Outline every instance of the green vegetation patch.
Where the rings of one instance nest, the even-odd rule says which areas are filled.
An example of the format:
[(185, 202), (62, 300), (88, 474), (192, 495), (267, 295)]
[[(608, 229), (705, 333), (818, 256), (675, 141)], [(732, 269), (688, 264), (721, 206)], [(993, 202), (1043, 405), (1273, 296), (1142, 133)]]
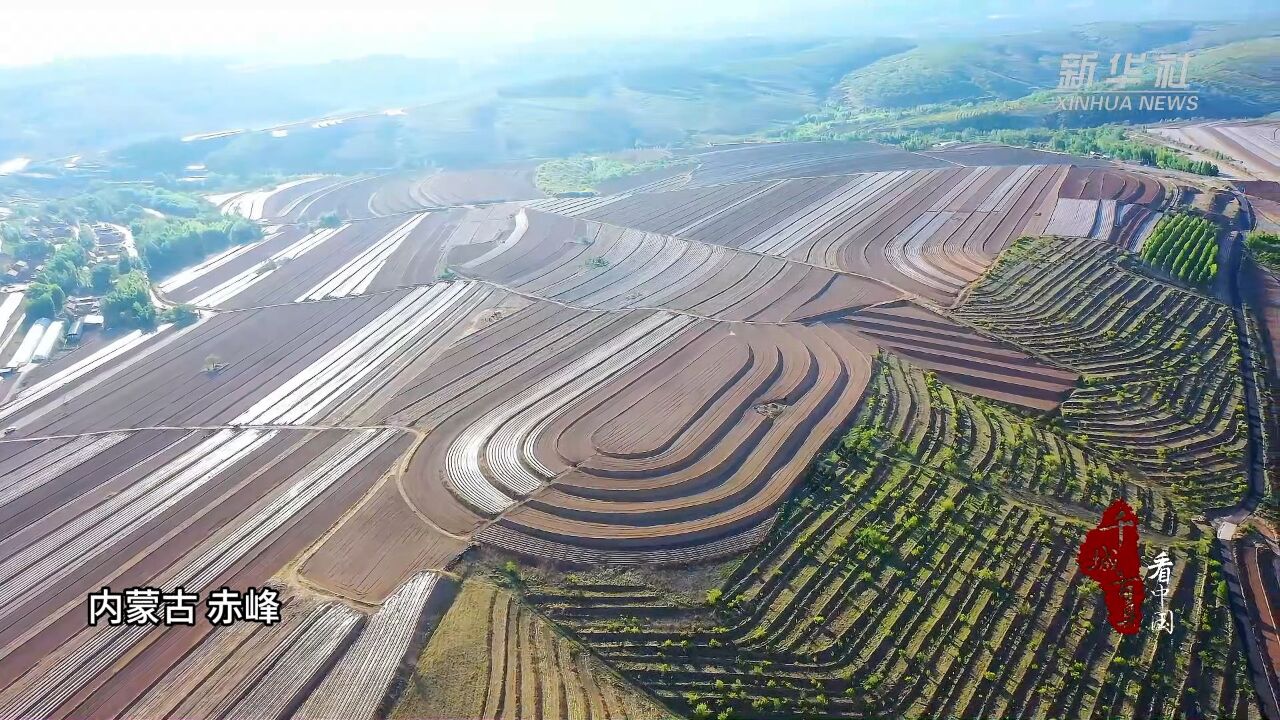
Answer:
[(1273, 272), (1280, 272), (1280, 234), (1259, 230), (1255, 230), (1248, 233), (1246, 237), (1246, 245), (1258, 262)]
[(1206, 285), (1217, 277), (1218, 227), (1211, 220), (1188, 213), (1176, 213), (1163, 217), (1143, 246), (1141, 256), (1149, 263), (1193, 285)]
[[(1158, 487), (1148, 486), (1043, 418), (1029, 416), (955, 391), (932, 375), (882, 353), (854, 425), (814, 465), (805, 483), (780, 511), (767, 539), (700, 595), (700, 611), (664, 588), (573, 574), (526, 584), (526, 597), (625, 674), (692, 718), (1169, 717), (1184, 714), (1226, 716), (1253, 703), (1250, 692), (1233, 678), (1245, 659), (1231, 632), (1227, 600), (1213, 591), (1223, 580), (1219, 566), (1209, 556), (1210, 536), (1176, 510)], [(1174, 635), (1144, 632), (1123, 639), (1108, 627), (1105, 606), (1093, 583), (1082, 581), (1073, 561), (1081, 538), (1100, 513), (1100, 502), (1125, 494), (1144, 519), (1144, 558), (1166, 548), (1178, 563), (1171, 602), (1185, 614)]]
[(569, 193), (595, 193), (599, 185), (607, 181), (636, 175), (644, 172), (682, 165), (689, 162), (682, 158), (664, 158), (635, 162), (604, 156), (549, 160), (538, 167), (535, 176), (537, 188), (550, 195)]
[[(262, 237), (261, 227), (247, 220), (222, 216), (212, 204), (197, 196), (154, 187), (113, 186), (43, 203), (0, 225), (6, 252), (33, 265), (44, 265), (34, 277), (26, 301), (26, 313), (32, 318), (53, 317), (61, 313), (67, 297), (89, 293), (103, 296), (103, 312), (108, 327), (152, 327), (157, 319), (148, 288), (151, 276), (162, 277), (234, 245), (255, 241)], [(137, 262), (124, 252), (117, 261), (94, 260), (95, 234), (88, 223), (103, 222), (129, 226), (138, 255)], [(37, 223), (62, 222), (74, 235), (58, 243), (27, 230), (32, 218), (39, 218)], [(176, 319), (190, 321), (190, 313), (181, 313)]]
[(1137, 260), (1107, 242), (1025, 237), (1010, 247), (971, 292), (956, 314), (963, 319), (1082, 374), (1082, 385), (1061, 406), (1062, 425), (1067, 432), (1084, 440), (1090, 448), (1156, 483), (1172, 488), (1180, 504), (1193, 511), (1235, 505), (1247, 491), (1244, 455), (1248, 437), (1241, 364), (1233, 316), (1226, 304), (1154, 279)]

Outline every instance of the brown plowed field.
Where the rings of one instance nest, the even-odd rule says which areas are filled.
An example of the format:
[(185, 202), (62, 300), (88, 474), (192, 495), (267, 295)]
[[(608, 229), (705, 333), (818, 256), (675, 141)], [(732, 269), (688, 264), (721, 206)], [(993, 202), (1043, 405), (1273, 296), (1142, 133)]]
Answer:
[(224, 716), (243, 692), (253, 687), (256, 675), (271, 664), (288, 647), (293, 636), (301, 630), (318, 608), (315, 602), (306, 598), (284, 597), (280, 624), (268, 626), (257, 623), (244, 623), (212, 631), (180, 662), (159, 677), (155, 685), (127, 709), (130, 716), (142, 718), (177, 717), (215, 720)]
[(1060, 186), (1068, 171), (1062, 166), (1009, 166), (866, 173), (847, 176), (736, 183), (712, 187), (625, 196), (615, 201), (541, 207), (623, 227), (634, 227), (758, 253), (773, 255), (873, 278), (944, 303), (951, 302), (962, 287), (976, 278), (1013, 237), (1044, 231)]
[(757, 180), (844, 175), (865, 172), (941, 167), (947, 162), (890, 146), (867, 142), (807, 142), (803, 143), (767, 143), (714, 146), (687, 151), (698, 164), (689, 186), (701, 186)]
[(411, 510), (402, 497), (396, 481), (391, 478), (337, 528), (299, 568), (299, 572), (311, 583), (344, 596), (366, 602), (380, 602), (404, 580), (422, 570), (444, 568), (467, 547), (468, 542), (447, 535), (433, 528)]
[(969, 145), (922, 152), (919, 154), (950, 163), (973, 167), (982, 166), (1017, 165), (1107, 165), (1105, 161), (1027, 148), (980, 144)]
[[(870, 371), (870, 344), (817, 327), (747, 325), (730, 327), (693, 320), (668, 343), (637, 359), (628, 369), (576, 390), (568, 410), (548, 416), (534, 436), (514, 439), (552, 474), (574, 466), (501, 522), (544, 537), (603, 546), (657, 546), (713, 540), (760, 522), (789, 490), (807, 461), (852, 410)], [(626, 327), (595, 313), (580, 313), (571, 332), (584, 338), (553, 356), (565, 359), (533, 365), (516, 354), (495, 365), (491, 348), (509, 344), (533, 351), (553, 337), (546, 331), (565, 314), (541, 305), (536, 313), (524, 311), (467, 338), (439, 362), (440, 370), (409, 391), (393, 412), (401, 421), (427, 410), (415, 423), (445, 423), (429, 435), (411, 466), (406, 488), (412, 502), (438, 525), (456, 533), (475, 529), (486, 509), (469, 500), (457, 454), (475, 425), (485, 426), (508, 406), (518, 414), (538, 411), (538, 404), (515, 406), (521, 391), (580, 365), (592, 347), (602, 348), (655, 316), (629, 314)], [(503, 453), (504, 441), (476, 449), (478, 453)], [(655, 416), (666, 421), (653, 428)]]
[[(951, 386), (1034, 410), (1054, 409), (1077, 378), (952, 317), (950, 306), (1018, 235), (1044, 233), (1059, 199), (1155, 205), (1162, 189), (1136, 173), (1066, 166), (1060, 159), (999, 148), (963, 148), (924, 155), (865, 142), (717, 146), (689, 152), (690, 166), (633, 180), (613, 196), (531, 200), (530, 168), (310, 180), (272, 194), (261, 203), (269, 225), (333, 213), (353, 220), (336, 229), (284, 226), (276, 236), (180, 274), (165, 297), (212, 307), (196, 325), (149, 334), (108, 333), (32, 371), (0, 412), (0, 426), (17, 426), (0, 447), (0, 718), (250, 714), (288, 715), (334, 662), (358, 619), (337, 611), (327, 643), (298, 635), (325, 602), (371, 610), (424, 570), (443, 570), (473, 543), (577, 564), (686, 563), (742, 552), (770, 535), (778, 509), (863, 405), (877, 352), (899, 354)], [(92, 589), (166, 583), (260, 585), (275, 576), (296, 603), (280, 628), (87, 629), (83, 596)], [(601, 687), (595, 670), (555, 655), (571, 648), (516, 610), (514, 648), (499, 648), (525, 670), (487, 674), (485, 717), (545, 716), (642, 717), (646, 709)], [(269, 676), (290, 696), (278, 704), (257, 687)], [(397, 653), (423, 640), (412, 617), (408, 635), (396, 634)], [(403, 211), (515, 198), (514, 202), (416, 212)], [(284, 657), (307, 662), (296, 674), (281, 662)], [(377, 633), (359, 640), (376, 653)]]
[(264, 273), (262, 278), (226, 300), (214, 303), (217, 307), (233, 309), (256, 307), (293, 302), (389, 234), (406, 221), (405, 217), (391, 217), (352, 223), (309, 250), (287, 261), (277, 261), (274, 268)]
[(296, 212), (297, 208), (320, 193), (344, 181), (342, 177), (332, 176), (321, 176), (289, 187), (271, 194), (263, 204), (263, 217), (269, 219), (279, 218), (284, 219)]
[(1164, 198), (1164, 188), (1157, 179), (1111, 168), (1093, 167), (1071, 167), (1059, 193), (1059, 197), (1077, 199), (1100, 200), (1115, 200), (1121, 203), (1134, 203), (1151, 206), (1158, 206)]
[(1228, 121), (1184, 124), (1152, 129), (1151, 132), (1177, 144), (1224, 154), (1232, 158), (1253, 176), (1261, 180), (1280, 180), (1280, 123), (1273, 121), (1242, 122)]
[[(279, 528), (247, 553), (237, 553), (230, 567), (216, 576), (207, 588), (226, 586), (239, 589), (263, 585), (277, 569), (318, 537), (361, 496), (407, 446), (407, 438), (387, 444), (311, 502), (292, 514)], [(95, 680), (57, 706), (58, 710), (40, 714), (49, 717), (117, 717), (136, 702), (156, 680), (157, 670), (176, 665), (213, 630), (198, 612), (197, 626), (157, 629), (129, 641), (123, 648), (132, 648)], [(284, 486), (306, 466), (308, 461), (341, 437), (342, 433), (327, 433), (296, 449), (278, 448), (271, 459), (278, 464), (271, 472), (257, 476), (258, 492), (248, 492), (243, 488), (230, 488), (220, 497), (206, 499), (205, 514), (222, 518), (222, 530), (211, 534), (193, 532), (204, 519), (185, 532), (194, 540), (209, 538), (183, 556), (187, 546), (170, 548), (174, 537), (186, 537), (175, 532), (162, 543), (153, 543), (144, 560), (112, 582), (112, 586), (126, 587), (138, 584), (159, 584), (154, 580), (168, 576), (164, 569), (186, 567), (222, 539), (236, 533), (244, 519), (276, 498), (261, 491)], [(64, 655), (99, 633), (124, 636), (128, 633), (119, 628), (85, 628), (82, 593), (69, 603), (61, 620), (14, 653), (6, 655), (0, 664), (5, 670), (38, 660), (46, 670), (29, 672), (27, 679), (48, 675)], [(0, 695), (0, 702), (25, 694), (26, 682), (14, 684)], [(41, 642), (56, 631), (63, 634), (62, 649)], [(101, 652), (115, 652), (108, 645)]]
[(596, 309), (663, 308), (717, 319), (765, 322), (795, 321), (893, 299), (898, 293), (879, 283), (767, 256), (727, 250), (723, 247), (533, 211), (526, 211), (528, 227), (519, 240), (496, 255), (459, 269), (462, 274), (494, 282), (523, 294), (580, 307)]
[(206, 292), (240, 274), (260, 267), (275, 254), (284, 250), (307, 235), (301, 226), (285, 226), (265, 239), (265, 241), (244, 252), (237, 253), (234, 257), (176, 288), (164, 292), (165, 298), (173, 302), (182, 303), (188, 302)]
[[(208, 426), (228, 423), (298, 371), (339, 344), (403, 297), (403, 293), (391, 293), (318, 303), (306, 303), (218, 315), (181, 331), (172, 328), (97, 368), (84, 379), (35, 402), (4, 422), (20, 426), (20, 436), (44, 436), (138, 427), (177, 426)], [(217, 373), (204, 372), (205, 362), (211, 355), (226, 366)], [(73, 353), (57, 363), (64, 367), (78, 359)]]
[[(144, 467), (130, 468), (63, 506), (38, 516), (30, 513), (30, 530), (7, 539), (5, 557), (13, 556), (17, 547), (38, 547), (50, 553), (61, 548), (76, 548), (74, 535), (63, 539), (49, 534), (51, 528), (65, 527), (80, 521), (90, 533), (94, 527), (119, 527), (110, 520), (145, 503), (159, 510), (128, 524), (76, 563), (41, 571), (48, 579), (20, 602), (7, 607), (0, 628), (0, 667), (8, 680), (10, 671), (20, 671), (85, 627), (84, 596), (106, 583), (122, 588), (147, 585), (202, 544), (335, 441), (336, 432), (311, 436), (299, 433), (282, 434), (216, 475), (200, 478), (204, 484), (185, 494), (165, 493), (163, 487), (125, 504), (123, 491), (145, 479), (208, 436), (205, 432), (192, 437), (179, 433), (167, 433), (172, 446), (156, 450)], [(16, 649), (11, 643), (22, 640)]]
[(396, 214), (426, 208), (447, 207), (460, 205), (536, 199), (546, 196), (534, 184), (535, 164), (514, 167), (464, 171), (442, 171), (423, 176), (409, 176), (399, 177), (386, 183), (375, 192), (368, 205), (374, 215)]
[(1234, 186), (1243, 192), (1253, 197), (1274, 202), (1280, 203), (1280, 181), (1238, 181), (1233, 183)]
[(1014, 404), (1045, 410), (1056, 407), (1075, 386), (1079, 374), (1069, 370), (1060, 369), (1038, 360), (1002, 341), (988, 337), (969, 327), (910, 303), (896, 302), (849, 314), (833, 324), (838, 328), (847, 328), (872, 339), (882, 347), (910, 360), (914, 365), (934, 371), (951, 385), (971, 393)]

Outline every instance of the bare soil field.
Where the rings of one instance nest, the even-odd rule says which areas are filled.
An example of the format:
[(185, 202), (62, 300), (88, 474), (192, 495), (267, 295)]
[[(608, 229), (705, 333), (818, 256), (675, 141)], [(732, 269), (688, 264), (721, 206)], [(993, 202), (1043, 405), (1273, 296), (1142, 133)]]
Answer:
[[(0, 720), (46, 717), (368, 718), (417, 716), (583, 718), (713, 717), (988, 716), (1052, 717), (1255, 716), (1235, 669), (1244, 650), (1229, 637), (1196, 632), (1116, 641), (1070, 560), (1079, 536), (1114, 496), (1132, 500), (1148, 541), (1179, 553), (1174, 595), (1192, 628), (1230, 623), (1197, 513), (1236, 503), (1247, 436), (1230, 309), (1209, 297), (1155, 280), (1122, 255), (1182, 191), (1147, 175), (1053, 154), (984, 146), (914, 153), (866, 142), (718, 145), (686, 151), (690, 166), (624, 182), (593, 198), (540, 198), (528, 168), (312, 179), (226, 199), (230, 209), (278, 227), (264, 241), (213, 257), (162, 282), (162, 295), (203, 308), (196, 324), (103, 335), (27, 373), (0, 409), (0, 485)], [(87, 627), (84, 594), (102, 586), (245, 587), (267, 583), (282, 590), (286, 615), (277, 626)], [(312, 224), (333, 211), (338, 227)]]
[(863, 172), (942, 167), (946, 162), (889, 146), (866, 142), (806, 142), (802, 143), (776, 143), (736, 144), (697, 148), (681, 153), (691, 155), (698, 164), (692, 175), (689, 186), (703, 186), (759, 180), (846, 175)]
[(954, 320), (907, 302), (900, 301), (881, 305), (846, 315), (833, 324), (838, 329), (850, 329), (873, 340), (882, 348), (908, 359), (915, 365), (935, 372), (952, 386), (970, 393), (1021, 406), (1044, 410), (1056, 408), (1075, 386), (1079, 376), (1075, 371), (1049, 365), (1008, 344), (989, 337)]
[[(111, 546), (115, 561), (96, 566), (109, 575), (64, 598), (57, 622), (27, 630), (25, 643), (4, 645), (2, 669), (18, 672), (36, 662), (40, 664), (0, 694), (0, 709), (17, 717), (111, 717), (123, 712), (154, 683), (157, 669), (173, 666), (212, 629), (207, 625), (153, 629), (146, 626), (85, 627), (83, 593), (106, 582), (206, 590), (223, 585), (239, 588), (263, 584), (283, 563), (317, 538), (381, 474), (406, 445), (392, 435), (369, 433), (325, 433), (300, 446), (265, 447), (259, 455), (272, 469), (264, 473), (226, 471), (212, 486), (195, 513), (176, 506), (167, 525), (158, 525), (141, 538)], [(114, 666), (116, 671), (101, 676), (98, 669)], [(101, 557), (105, 547), (82, 560)]]
[(1280, 181), (1280, 123), (1269, 121), (1242, 122), (1234, 121), (1213, 121), (1208, 122), (1180, 124), (1166, 127), (1152, 128), (1150, 132), (1175, 144), (1195, 150), (1206, 151), (1212, 156), (1222, 155), (1228, 157), (1239, 167), (1258, 180), (1269, 180)]
[(704, 188), (625, 195), (603, 199), (542, 201), (536, 208), (624, 227), (632, 227), (784, 258), (875, 279), (938, 302), (949, 303), (964, 285), (974, 280), (1014, 236), (1043, 232), (1069, 169), (1062, 166), (1014, 166), (883, 172), (763, 182), (743, 182)]
[(457, 264), (459, 274), (489, 281), (522, 294), (582, 308), (616, 310), (635, 308), (668, 309), (702, 317), (759, 322), (799, 321), (891, 299), (898, 294), (886, 285), (768, 256), (741, 252), (720, 246), (528, 210), (516, 218), (521, 224), (515, 242), (504, 242), (480, 257)]
[(440, 532), (414, 513), (402, 497), (397, 479), (391, 479), (379, 487), (371, 497), (339, 525), (335, 533), (324, 540), (297, 570), (309, 583), (344, 597), (364, 602), (379, 603), (406, 578), (419, 571), (445, 567), (468, 547), (467, 541)]
[(921, 155), (954, 164), (973, 167), (982, 166), (1017, 165), (1055, 165), (1093, 166), (1106, 165), (1107, 161), (1027, 148), (985, 144), (973, 144), (928, 151), (921, 151)]
[(535, 199), (545, 197), (533, 182), (537, 163), (512, 167), (464, 171), (449, 170), (436, 172), (423, 176), (404, 176), (387, 183), (378, 189), (367, 204), (373, 215), (389, 215), (431, 208)]
[[(328, 303), (305, 303), (232, 313), (222, 313), (187, 328), (170, 328), (57, 388), (58, 374), (28, 386), (6, 413), (3, 422), (20, 427), (17, 437), (72, 434), (121, 428), (213, 426), (253, 420), (239, 417), (296, 373), (338, 348), (362, 328), (402, 301), (406, 293), (367, 296)], [(72, 353), (56, 363), (63, 373), (88, 360)], [(215, 371), (205, 370), (211, 357), (221, 368)]]

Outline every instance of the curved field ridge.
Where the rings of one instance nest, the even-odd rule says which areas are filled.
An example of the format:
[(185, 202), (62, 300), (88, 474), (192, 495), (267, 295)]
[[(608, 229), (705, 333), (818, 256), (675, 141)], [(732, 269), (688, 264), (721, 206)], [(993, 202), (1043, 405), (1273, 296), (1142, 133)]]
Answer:
[(1063, 165), (984, 166), (964, 167), (949, 166), (930, 169), (894, 169), (877, 172), (745, 182), (652, 193), (635, 193), (610, 199), (544, 202), (539, 206), (563, 215), (666, 234), (760, 254), (776, 256), (885, 281), (892, 286), (945, 303), (952, 301), (962, 287), (976, 279), (1013, 237), (1041, 233), (1048, 222), (1061, 184), (1071, 169)]
[(459, 265), (461, 274), (487, 280), (521, 293), (585, 308), (612, 310), (635, 308), (668, 309), (702, 317), (761, 322), (797, 321), (889, 300), (899, 295), (895, 290), (870, 279), (858, 278), (759, 254), (743, 252), (715, 245), (524, 209), (517, 214), (513, 231), (486, 253)]
[[(513, 505), (516, 497), (528, 496), (549, 478), (550, 471), (528, 456), (528, 448), (537, 438), (547, 420), (579, 397), (636, 362), (692, 322), (689, 318), (654, 313), (607, 343), (589, 352), (543, 380), (523, 390), (467, 427), (447, 451), (445, 473), (447, 483), (464, 501), (483, 512), (497, 513)], [(482, 455), (487, 475), (481, 468)]]
[(391, 717), (402, 720), (426, 718), (465, 718), (479, 720), (500, 720), (504, 718), (539, 718), (571, 720), (662, 720), (671, 714), (608, 669), (596, 656), (559, 630), (538, 612), (509, 593), (473, 577), (465, 582), (460, 594), (431, 637), (402, 700)]
[(698, 322), (673, 340), (657, 355), (593, 389), (559, 417), (548, 417), (542, 435), (527, 442), (534, 462), (556, 474), (551, 486), (504, 515), (495, 526), (548, 541), (540, 546), (552, 551), (571, 545), (622, 555), (624, 551), (683, 557), (696, 545), (705, 553), (724, 553), (716, 542), (760, 526), (793, 486), (809, 459), (852, 411), (871, 371), (864, 345), (822, 328), (743, 327), (732, 331)]
[(534, 184), (535, 165), (517, 167), (438, 172), (424, 176), (393, 176), (379, 186), (368, 201), (368, 208), (372, 215), (391, 215), (418, 210), (461, 205), (535, 199), (546, 197)]
[(869, 375), (874, 346), (863, 338), (821, 326), (729, 325), (662, 313), (568, 312), (550, 303), (535, 303), (463, 339), (385, 410), (391, 420), (433, 428), (411, 462), (405, 488), (410, 503), (447, 532), (466, 533), (480, 529), (487, 517), (507, 510), (482, 537), (532, 537), (529, 551), (563, 554), (604, 552), (618, 558), (629, 552), (695, 558), (702, 548), (722, 554), (721, 539), (746, 537), (770, 516), (808, 461), (853, 410)]
[[(1147, 632), (1124, 640), (1107, 628), (1101, 599), (1086, 590), (1074, 562), (1083, 517), (1095, 516), (1118, 492), (1143, 500), (1144, 539), (1162, 531), (1188, 538), (1193, 531), (1167, 494), (1140, 482), (1053, 428), (959, 392), (893, 357), (883, 355), (851, 431), (813, 466), (808, 481), (780, 513), (769, 535), (704, 596), (703, 583), (691, 599), (685, 568), (643, 572), (576, 568), (570, 574), (533, 576), (524, 588), (527, 599), (613, 665), (683, 715), (697, 716), (700, 704), (735, 717), (925, 717), (1132, 718), (1176, 716), (1192, 707), (1211, 715), (1254, 717), (1251, 688), (1235, 679), (1243, 657), (1240, 643), (1191, 632), (1182, 637)], [(1213, 587), (1223, 578), (1205, 543), (1180, 544), (1171, 602), (1185, 609), (1184, 621), (1214, 626), (1230, 622), (1230, 605)], [(1071, 693), (1045, 693), (1042, 687), (1068, 685), (1076, 674), (1119, 672), (1145, 689), (1132, 693), (1126, 683), (1080, 683)], [(1200, 657), (1211, 650), (1222, 654), (1223, 664), (1180, 663), (1181, 652)]]
[(1152, 477), (1171, 484), (1183, 499), (1196, 508), (1224, 507), (1236, 504), (1245, 492), (1244, 452), (1247, 436), (1240, 364), (1229, 308), (1217, 301), (1167, 285), (1129, 268), (1113, 245), (1086, 240), (1041, 239), (1020, 241), (973, 290), (957, 314), (977, 326), (1019, 343), (1082, 373), (1085, 385), (1063, 404), (1062, 413), (1068, 428), (1088, 438), (1093, 447), (1129, 462)]
[(981, 396), (1039, 410), (1049, 410), (1057, 407), (1075, 387), (1079, 373), (1047, 364), (1004, 342), (988, 337), (965, 325), (911, 303), (899, 301), (883, 304), (832, 320), (833, 327), (854, 331), (922, 368), (932, 370), (954, 387)]

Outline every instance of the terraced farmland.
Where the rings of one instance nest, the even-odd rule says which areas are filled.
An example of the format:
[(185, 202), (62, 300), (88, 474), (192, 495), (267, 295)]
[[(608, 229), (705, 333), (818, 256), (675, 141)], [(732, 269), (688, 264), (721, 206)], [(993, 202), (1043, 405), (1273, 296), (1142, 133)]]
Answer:
[[(1224, 598), (1213, 589), (1220, 578), (1201, 532), (1191, 527), (1158, 489), (1143, 485), (1058, 433), (956, 392), (908, 365), (883, 355), (858, 420), (839, 445), (816, 465), (802, 491), (786, 505), (768, 538), (733, 568), (725, 582), (706, 596), (679, 602), (644, 574), (584, 572), (530, 585), (527, 597), (617, 667), (669, 704), (695, 716), (914, 717), (1139, 717), (1205, 713), (1226, 716), (1251, 713), (1251, 695), (1232, 670), (1241, 660), (1238, 645), (1208, 629), (1230, 620)], [(1173, 636), (1146, 633), (1121, 640), (1105, 624), (1105, 608), (1076, 571), (1073, 559), (1078, 539), (1096, 510), (1089, 498), (1126, 494), (1141, 506), (1148, 539), (1179, 557), (1174, 600), (1191, 615)]]
[(1145, 274), (1110, 245), (1085, 240), (1065, 242), (1042, 239), (1020, 241), (971, 292), (958, 313), (961, 317), (1084, 374), (1084, 386), (1061, 406), (1065, 427), (1117, 461), (1127, 463), (1146, 476), (1171, 487), (1182, 501), (1194, 509), (1232, 506), (1242, 498), (1246, 487), (1243, 460), (1247, 437), (1241, 367), (1230, 310), (1221, 303), (1159, 281)]
[[(1231, 309), (1207, 296), (1159, 281), (1122, 252), (1146, 241), (1162, 213), (1176, 213), (1183, 190), (1143, 174), (1056, 154), (979, 145), (916, 153), (869, 143), (736, 144), (683, 152), (680, 169), (613, 184), (611, 195), (546, 199), (528, 183), (534, 168), (320, 177), (221, 198), (225, 209), (263, 223), (264, 239), (211, 257), (156, 284), (158, 300), (199, 306), (195, 323), (90, 335), (80, 347), (21, 369), (0, 390), (0, 718), (374, 717), (419, 715), (506, 718), (1064, 717), (1257, 716), (1215, 561), (1202, 511), (1239, 512), (1248, 439)], [(1127, 497), (1141, 519), (1145, 557), (1166, 548), (1176, 557), (1174, 634), (1115, 639), (1100, 598), (1073, 563), (1079, 539), (1114, 497)], [(84, 595), (101, 587), (274, 588), (284, 601), (277, 625), (87, 626)]]
[(599, 659), (509, 592), (477, 579), (469, 580), (425, 649), (409, 681), (409, 688), (392, 718), (450, 717), (483, 719), (518, 718), (562, 718), (566, 720), (601, 720), (612, 718), (635, 720), (660, 720), (671, 715), (606, 667)]

